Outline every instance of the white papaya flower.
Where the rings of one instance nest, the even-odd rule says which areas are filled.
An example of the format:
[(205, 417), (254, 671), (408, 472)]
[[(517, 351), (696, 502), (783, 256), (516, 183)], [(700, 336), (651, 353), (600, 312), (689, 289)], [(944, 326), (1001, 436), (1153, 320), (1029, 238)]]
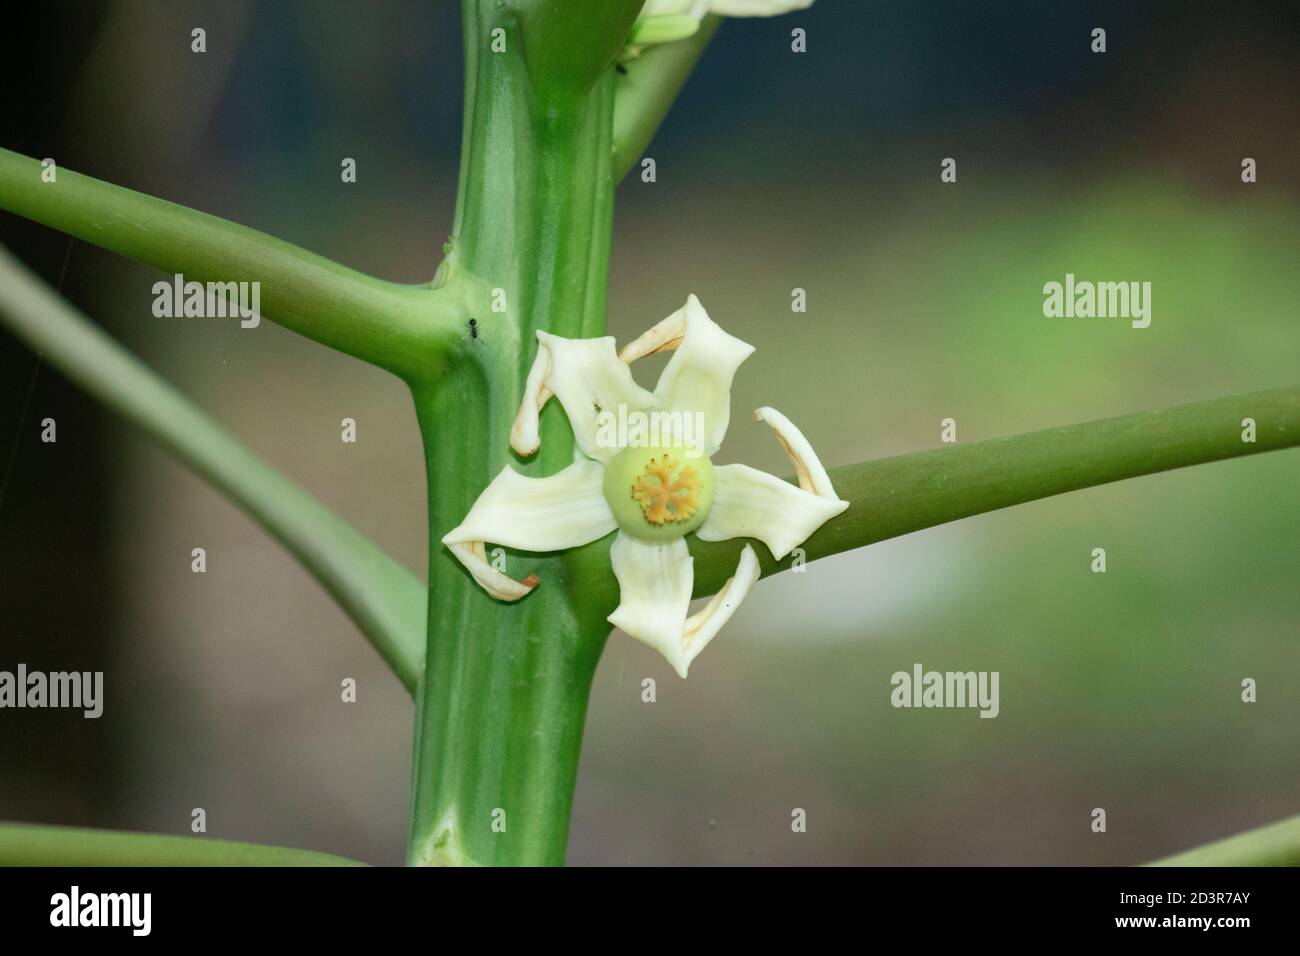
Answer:
[(709, 0), (708, 7), (710, 12), (723, 16), (741, 17), (774, 16), (810, 7), (814, 0)]
[[(798, 486), (742, 464), (714, 466), (710, 460), (723, 441), (729, 422), (731, 380), (754, 348), (722, 330), (692, 294), (685, 305), (616, 354), (614, 337), (574, 340), (538, 331), (539, 348), (510, 437), (511, 448), (526, 457), (539, 449), (539, 412), (551, 397), (559, 398), (577, 440), (576, 462), (552, 476), (532, 479), (506, 466), (478, 498), (461, 524), (441, 539), (487, 592), (499, 600), (518, 601), (540, 583), (535, 574), (516, 581), (486, 561), (487, 543), (544, 553), (580, 546), (619, 530), (611, 548), (612, 566), (620, 587), (620, 604), (607, 620), (662, 653), (680, 676), (734, 612), (759, 577), (759, 562), (750, 544), (743, 548), (737, 571), (703, 610), (688, 616), (693, 587), (693, 562), (684, 536), (692, 532), (707, 542), (748, 536), (762, 541), (779, 561), (849, 503), (837, 498), (827, 473), (802, 433), (784, 416), (769, 407), (756, 410), (755, 419), (770, 426), (794, 463)], [(629, 364), (640, 357), (675, 349), (653, 393), (633, 380)]]
[(709, 13), (733, 17), (774, 16), (810, 7), (814, 0), (647, 0), (633, 27), (627, 43), (628, 56), (635, 56), (646, 46), (688, 38), (697, 31), (701, 20)]

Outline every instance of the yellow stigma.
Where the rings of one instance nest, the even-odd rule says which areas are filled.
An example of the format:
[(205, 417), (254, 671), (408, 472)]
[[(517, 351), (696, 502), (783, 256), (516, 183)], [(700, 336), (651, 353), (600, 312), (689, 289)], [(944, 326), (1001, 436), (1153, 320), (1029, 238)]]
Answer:
[(679, 464), (670, 454), (666, 453), (658, 457), (650, 459), (643, 474), (636, 480), (631, 489), (632, 499), (639, 503), (646, 520), (656, 526), (687, 521), (699, 510), (700, 482), (695, 469)]

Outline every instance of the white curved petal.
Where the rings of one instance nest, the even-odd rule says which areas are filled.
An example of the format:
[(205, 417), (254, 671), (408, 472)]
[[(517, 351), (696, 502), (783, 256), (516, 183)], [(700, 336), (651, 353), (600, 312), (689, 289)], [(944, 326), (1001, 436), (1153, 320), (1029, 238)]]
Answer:
[(742, 550), (736, 573), (726, 583), (705, 608), (688, 618), (685, 625), (686, 659), (688, 665), (708, 644), (732, 615), (757, 581), (760, 574), (760, 565), (753, 548), (747, 543)]
[(714, 541), (738, 537), (753, 537), (764, 541), (778, 561), (804, 541), (826, 521), (845, 510), (850, 503), (837, 498), (829, 477), (812, 447), (800, 430), (781, 413), (768, 406), (755, 410), (755, 419), (770, 426), (794, 465), (800, 484), (798, 488), (780, 479), (744, 465), (728, 465), (715, 468), (715, 499), (709, 514), (697, 533), (701, 540)]
[(680, 15), (693, 16), (697, 18), (702, 17), (709, 7), (709, 0), (646, 0), (638, 19), (642, 19), (655, 16), (667, 16)]
[(551, 367), (550, 351), (540, 346), (526, 381), (523, 399), (510, 433), (509, 445), (514, 451), (526, 457), (535, 453), (540, 446), (539, 417), (541, 409), (553, 394), (545, 383)]
[(628, 45), (635, 48), (686, 39), (698, 31), (701, 15), (692, 15), (689, 9), (684, 13), (675, 13), (669, 12), (644, 15), (635, 22), (627, 40)]
[(602, 492), (603, 465), (584, 459), (547, 478), (532, 478), (520, 474), (507, 466), (480, 495), (461, 524), (441, 539), (489, 593), (501, 600), (518, 600), (538, 584), (535, 574), (520, 582), (491, 567), (486, 560), (486, 542), (527, 551), (548, 552), (579, 546), (608, 534), (617, 524)]
[(646, 543), (620, 533), (611, 548), (612, 565), (620, 586), (620, 605), (608, 620), (631, 636), (658, 650), (682, 678), (686, 678), (691, 663), (727, 622), (759, 578), (760, 566), (752, 547), (746, 545), (742, 551), (737, 571), (703, 610), (686, 617), (693, 586), (693, 561), (683, 537), (659, 544)]
[(806, 9), (812, 5), (813, 0), (647, 0), (638, 19), (659, 16), (689, 16), (698, 19), (708, 12), (735, 17), (773, 16), (800, 9)]
[(684, 678), (689, 664), (684, 639), (684, 630), (693, 584), (693, 560), (683, 537), (662, 543), (643, 542), (620, 532), (611, 547), (611, 562), (620, 587), (620, 605), (608, 618), (609, 622), (663, 654), (675, 671)]
[(735, 17), (770, 17), (811, 6), (813, 0), (647, 0), (631, 31), (621, 57), (623, 60), (637, 58), (645, 47), (682, 40), (696, 33), (704, 16), (709, 13)]
[(538, 414), (553, 393), (563, 405), (579, 447), (590, 458), (607, 463), (619, 449), (602, 445), (598, 440), (598, 416), (603, 410), (618, 416), (620, 405), (628, 412), (644, 410), (654, 402), (653, 396), (635, 383), (627, 365), (618, 359), (613, 338), (570, 339), (538, 331), (539, 354), (529, 375), (523, 402), (511, 433), (511, 446), (522, 455), (533, 454), (539, 445)]
[(663, 351), (675, 350), (680, 345), (686, 330), (686, 316), (684, 308), (676, 311), (649, 329), (635, 340), (624, 347), (619, 353), (620, 360), (629, 365), (636, 360)]
[(493, 598), (504, 601), (517, 601), (525, 596), (540, 583), (536, 574), (531, 572), (521, 581), (516, 580), (492, 567), (487, 561), (485, 543), (480, 540), (462, 543), (448, 543), (448, 549), (467, 569), (482, 588)]
[(716, 453), (725, 436), (730, 416), (730, 390), (736, 370), (754, 352), (754, 347), (726, 333), (713, 321), (695, 296), (691, 295), (683, 308), (672, 314), (624, 350), (624, 357), (675, 348), (675, 353), (663, 371), (654, 393), (656, 408), (689, 414), (700, 413), (703, 417), (704, 434), (703, 453), (707, 458)]
[(762, 407), (754, 411), (755, 421), (766, 423), (773, 429), (778, 440), (785, 450), (793, 463), (801, 488), (827, 498), (837, 498), (828, 475), (811, 445), (797, 427), (781, 413), (770, 407)]
[(774, 16), (797, 10), (805, 9), (812, 6), (813, 0), (709, 0), (709, 11), (723, 16), (738, 17)]
[(741, 537), (755, 538), (764, 542), (777, 560), (782, 559), (828, 520), (844, 511), (850, 503), (834, 498), (827, 498), (802, 489), (781, 479), (743, 464), (732, 464), (714, 467), (715, 489), (714, 502), (704, 523), (696, 533), (703, 541), (718, 541)]

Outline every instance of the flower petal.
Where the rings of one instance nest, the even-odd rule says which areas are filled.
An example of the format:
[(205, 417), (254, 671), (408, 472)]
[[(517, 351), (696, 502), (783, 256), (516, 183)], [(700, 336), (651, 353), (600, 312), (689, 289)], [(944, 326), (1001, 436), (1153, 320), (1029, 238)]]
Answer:
[(527, 381), (523, 402), (511, 432), (511, 447), (521, 455), (531, 455), (539, 448), (538, 415), (553, 393), (563, 405), (579, 447), (590, 458), (606, 463), (620, 449), (602, 447), (597, 440), (597, 416), (603, 409), (617, 415), (620, 405), (630, 412), (643, 410), (654, 402), (653, 396), (635, 383), (627, 365), (617, 359), (614, 338), (570, 339), (538, 331), (539, 351)]
[(448, 549), (467, 569), (482, 588), (493, 598), (504, 601), (517, 601), (532, 591), (540, 582), (536, 574), (531, 572), (520, 582), (492, 567), (487, 561), (485, 544), (482, 540), (463, 543), (448, 543)]
[(617, 526), (602, 491), (603, 465), (585, 459), (543, 479), (524, 476), (507, 466), (480, 495), (460, 525), (441, 540), (494, 598), (515, 601), (527, 594), (539, 581), (532, 575), (520, 583), (487, 564), (485, 544), (489, 542), (521, 550), (541, 552), (563, 550), (603, 537)]
[(755, 410), (755, 419), (770, 425), (795, 466), (800, 488), (745, 465), (737, 464), (715, 467), (715, 497), (709, 515), (696, 534), (701, 540), (716, 541), (739, 537), (753, 537), (764, 541), (778, 561), (804, 541), (826, 521), (845, 510), (849, 503), (838, 498), (828, 475), (815, 452), (800, 430), (781, 413), (768, 406)]
[(545, 348), (539, 347), (525, 384), (521, 405), (511, 429), (509, 443), (512, 449), (525, 457), (533, 455), (540, 447), (539, 420), (540, 411), (554, 393), (546, 386), (546, 379), (550, 372), (551, 365), (550, 352)]
[(754, 411), (755, 421), (766, 423), (773, 428), (777, 438), (794, 465), (801, 488), (827, 498), (837, 498), (830, 480), (815, 451), (800, 430), (785, 416), (771, 407), (762, 407)]
[(702, 452), (707, 458), (715, 454), (725, 437), (730, 415), (730, 390), (736, 370), (754, 352), (754, 347), (726, 333), (713, 321), (695, 296), (691, 294), (683, 308), (669, 316), (625, 348), (619, 356), (626, 362), (660, 351), (677, 350), (661, 375), (654, 394), (656, 408), (687, 413), (699, 413), (703, 416), (704, 431)]
[(685, 308), (676, 311), (649, 329), (635, 340), (624, 347), (619, 353), (620, 360), (629, 365), (636, 360), (663, 351), (676, 350), (681, 343), (686, 331)]
[(679, 14), (669, 13), (644, 15), (635, 22), (627, 40), (629, 46), (644, 46), (680, 40), (691, 36), (698, 30), (700, 21), (699, 16), (692, 16), (688, 13)]
[(608, 618), (609, 622), (660, 652), (680, 676), (685, 677), (689, 663), (683, 635), (693, 584), (693, 560), (683, 537), (662, 543), (642, 542), (620, 531), (611, 548), (611, 562), (620, 587), (620, 605)]
[(732, 615), (760, 577), (760, 565), (753, 548), (747, 543), (742, 550), (737, 570), (705, 608), (690, 617), (686, 620), (684, 632), (688, 665), (708, 644)]
[(736, 573), (701, 611), (687, 618), (693, 583), (693, 561), (683, 537), (654, 545), (619, 533), (611, 549), (612, 564), (620, 586), (620, 605), (608, 620), (631, 636), (658, 650), (682, 678), (687, 677), (690, 664), (717, 634), (758, 580), (761, 567), (751, 546), (744, 546)]
[(713, 504), (706, 519), (696, 533), (703, 541), (718, 541), (741, 537), (755, 538), (764, 542), (777, 560), (782, 559), (828, 520), (848, 508), (848, 502), (822, 497), (769, 474), (741, 463), (714, 467), (715, 490)]
[(733, 17), (775, 16), (796, 10), (806, 9), (812, 5), (813, 0), (710, 0), (709, 7), (710, 11), (719, 15)]
[(642, 19), (655, 16), (684, 15), (692, 16), (696, 18), (702, 17), (707, 11), (709, 6), (709, 0), (646, 0), (638, 19)]

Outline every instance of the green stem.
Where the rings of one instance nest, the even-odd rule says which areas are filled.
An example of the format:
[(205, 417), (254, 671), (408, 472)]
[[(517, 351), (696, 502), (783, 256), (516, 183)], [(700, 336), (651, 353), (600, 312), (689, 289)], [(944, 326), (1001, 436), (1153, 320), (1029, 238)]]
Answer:
[(347, 523), (215, 424), (206, 414), (78, 312), (5, 250), (0, 249), (0, 322), (74, 382), (143, 431), (217, 488), (280, 541), (325, 587), (386, 660), (408, 689), (413, 692), (423, 666), (426, 595), (418, 579)]
[(1148, 866), (1171, 867), (1191, 867), (1300, 866), (1300, 814), (1275, 823), (1248, 831), (1149, 863)]
[(426, 374), (448, 342), (459, 335), (463, 323), (461, 305), (449, 291), (397, 284), (376, 279), (247, 227), (62, 168), (54, 182), (43, 181), (40, 161), (0, 148), (0, 207), (104, 248), (197, 282), (257, 281), (260, 285), (260, 308), (264, 317), (314, 340), (406, 377)]
[[(575, 610), (572, 584), (559, 557), (510, 556), (511, 573), (537, 572), (543, 583), (529, 598), (514, 604), (495, 602), (479, 589), (439, 542), (461, 520), (479, 493), (507, 463), (526, 473), (552, 473), (572, 462), (573, 439), (562, 414), (550, 407), (542, 418), (542, 451), (527, 463), (511, 456), (507, 440), (540, 328), (576, 338), (603, 333), (613, 183), (610, 165), (614, 90), (612, 70), (601, 69), (591, 89), (579, 97), (568, 83), (554, 97), (537, 82), (521, 52), (491, 53), (489, 37), (498, 27), (506, 31), (508, 52), (527, 49), (526, 24), (510, 6), (467, 0), (465, 7), (467, 89), (465, 138), (456, 229), (439, 278), (464, 287), (480, 335), (461, 339), (446, 377), (411, 387), (427, 453), (431, 547), (428, 661), (417, 705), (409, 862), (416, 864), (562, 864), (590, 683), (609, 629), (602, 615)], [(506, 312), (494, 312), (495, 290), (503, 292)], [(577, 35), (560, 33), (579, 55)]]
[(362, 866), (366, 864), (333, 855), (313, 851), (192, 837), (25, 824), (0, 824), (0, 865), (15, 866), (101, 867), (106, 866), (146, 867), (163, 866), (315, 867)]

